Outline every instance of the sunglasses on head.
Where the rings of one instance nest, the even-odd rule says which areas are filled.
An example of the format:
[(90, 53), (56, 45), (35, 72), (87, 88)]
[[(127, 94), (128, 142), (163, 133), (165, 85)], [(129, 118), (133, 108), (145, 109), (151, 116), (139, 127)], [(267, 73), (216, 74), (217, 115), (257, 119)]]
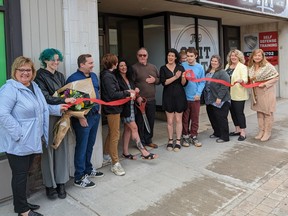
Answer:
[(139, 57), (146, 57), (148, 55), (146, 54), (138, 54)]

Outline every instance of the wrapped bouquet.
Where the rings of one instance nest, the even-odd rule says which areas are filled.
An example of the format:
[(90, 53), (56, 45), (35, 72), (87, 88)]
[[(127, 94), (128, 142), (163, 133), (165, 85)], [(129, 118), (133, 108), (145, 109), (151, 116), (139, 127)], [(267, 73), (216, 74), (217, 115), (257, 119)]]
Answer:
[[(57, 149), (70, 127), (70, 117), (72, 116), (78, 118), (82, 118), (86, 115), (88, 114), (88, 113), (94, 105), (94, 104), (89, 101), (85, 101), (78, 104), (74, 105), (69, 108), (62, 116), (59, 121), (55, 124), (54, 131), (54, 136), (52, 148)], [(96, 98), (96, 95), (91, 78), (86, 79), (72, 82), (67, 84), (55, 92), (53, 96), (55, 97), (59, 97), (72, 98), (70, 97), (79, 98)]]

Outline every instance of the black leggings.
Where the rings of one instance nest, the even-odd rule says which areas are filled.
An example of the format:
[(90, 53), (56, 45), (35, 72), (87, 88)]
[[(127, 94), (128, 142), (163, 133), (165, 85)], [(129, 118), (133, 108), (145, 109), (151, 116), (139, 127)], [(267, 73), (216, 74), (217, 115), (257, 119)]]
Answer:
[(234, 126), (238, 126), (242, 129), (245, 129), (246, 127), (246, 120), (244, 112), (245, 102), (246, 101), (237, 101), (231, 100), (231, 104), (230, 111)]
[(29, 209), (27, 202), (26, 190), (27, 180), (29, 169), (33, 161), (35, 155), (34, 154), (25, 156), (19, 156), (11, 154), (6, 153), (12, 172), (12, 179), (11, 184), (12, 188), (13, 196), (14, 211), (17, 213), (22, 213), (28, 211)]

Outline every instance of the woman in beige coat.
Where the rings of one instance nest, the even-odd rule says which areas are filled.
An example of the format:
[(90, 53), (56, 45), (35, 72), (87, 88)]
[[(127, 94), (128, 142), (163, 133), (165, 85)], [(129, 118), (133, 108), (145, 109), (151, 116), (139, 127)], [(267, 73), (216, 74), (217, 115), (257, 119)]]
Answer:
[(245, 61), (243, 53), (240, 50), (234, 49), (229, 52), (227, 56), (227, 60), (228, 64), (227, 64), (225, 69), (229, 76), (230, 76), (231, 84), (237, 83), (230, 88), (231, 102), (230, 112), (236, 130), (230, 133), (229, 132), (229, 136), (239, 136), (238, 139), (240, 141), (244, 141), (246, 138), (246, 134), (245, 130), (246, 126), (246, 118), (244, 112), (245, 102), (249, 97), (247, 89), (243, 87), (240, 83), (248, 83), (248, 74), (246, 65), (244, 65)]
[(258, 124), (259, 128), (259, 132), (255, 139), (259, 139), (262, 141), (266, 141), (270, 138), (271, 134), (272, 127), (274, 119), (273, 118), (273, 113), (275, 112), (276, 104), (276, 84), (279, 78), (279, 74), (276, 70), (273, 65), (268, 62), (265, 57), (264, 51), (261, 49), (256, 49), (251, 53), (248, 64), (248, 70), (249, 78), (251, 82), (261, 82), (260, 86), (252, 88), (252, 104), (251, 109), (257, 112)]

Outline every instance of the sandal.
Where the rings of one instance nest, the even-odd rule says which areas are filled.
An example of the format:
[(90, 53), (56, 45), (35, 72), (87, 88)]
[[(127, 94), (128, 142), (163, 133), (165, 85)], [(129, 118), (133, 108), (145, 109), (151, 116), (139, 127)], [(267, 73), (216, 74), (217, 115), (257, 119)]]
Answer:
[(149, 160), (155, 159), (159, 157), (158, 156), (157, 154), (150, 153), (150, 154), (146, 156), (142, 155), (141, 154), (142, 159)]
[[(169, 151), (172, 151), (173, 149), (173, 139), (169, 139), (168, 142), (166, 149)], [(171, 142), (172, 142), (172, 143), (171, 144)]]
[(239, 136), (240, 134), (240, 132), (239, 132), (233, 131), (235, 132), (231, 132), (230, 131), (229, 136)]
[(134, 160), (136, 160), (135, 156), (134, 156), (131, 154), (125, 155), (123, 152), (122, 156), (127, 159)]
[(180, 142), (178, 143), (180, 144), (176, 143), (173, 150), (176, 152), (179, 152), (181, 148), (181, 143), (180, 145), (181, 139), (176, 139), (176, 142)]

